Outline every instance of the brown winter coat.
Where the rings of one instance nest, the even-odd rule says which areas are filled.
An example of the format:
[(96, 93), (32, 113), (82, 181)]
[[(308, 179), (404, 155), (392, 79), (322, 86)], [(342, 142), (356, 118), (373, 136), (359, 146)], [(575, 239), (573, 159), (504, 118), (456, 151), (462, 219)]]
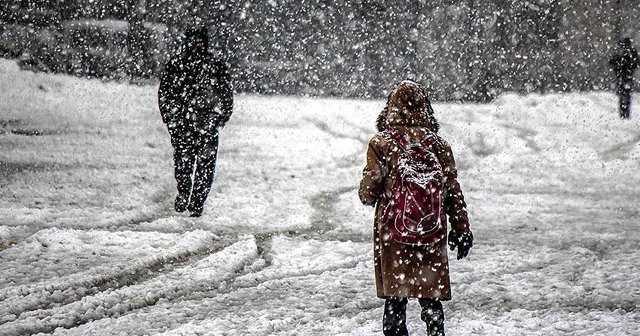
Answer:
[[(392, 180), (387, 178), (398, 160), (399, 152), (392, 140), (378, 133), (369, 142), (367, 153), (367, 162), (360, 185), (359, 194), (361, 200), (365, 205), (376, 205), (374, 227), (374, 260), (377, 297), (437, 298), (441, 300), (451, 300), (451, 295), (447, 251), (447, 233), (445, 228), (441, 233), (442, 239), (433, 247), (407, 245), (396, 242), (390, 238), (388, 227), (382, 223), (382, 211), (385, 205), (385, 195), (391, 195)], [(438, 136), (432, 148), (436, 154), (443, 168), (445, 176), (443, 206), (453, 230), (459, 233), (467, 232), (469, 228), (465, 202), (457, 178), (457, 172), (452, 152), (448, 143)], [(411, 143), (419, 142), (438, 129), (435, 119), (423, 110), (419, 112), (410, 112), (393, 108), (386, 108), (377, 122), (385, 128), (393, 128), (409, 138)]]

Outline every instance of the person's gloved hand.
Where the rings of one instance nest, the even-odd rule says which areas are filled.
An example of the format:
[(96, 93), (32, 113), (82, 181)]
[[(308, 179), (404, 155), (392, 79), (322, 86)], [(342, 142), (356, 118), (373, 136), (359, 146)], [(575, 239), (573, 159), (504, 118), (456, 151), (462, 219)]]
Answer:
[(457, 259), (459, 260), (466, 257), (470, 250), (473, 245), (473, 235), (471, 231), (464, 232), (460, 234), (453, 230), (449, 231), (448, 244), (452, 252), (458, 247), (457, 255)]

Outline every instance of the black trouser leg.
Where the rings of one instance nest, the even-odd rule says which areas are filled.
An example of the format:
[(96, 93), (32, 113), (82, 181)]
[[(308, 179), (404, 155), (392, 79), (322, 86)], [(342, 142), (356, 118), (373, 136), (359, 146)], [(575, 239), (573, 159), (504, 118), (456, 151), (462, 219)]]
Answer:
[(177, 184), (177, 189), (180, 197), (188, 199), (191, 194), (191, 190), (193, 185), (192, 178), (195, 160), (195, 157), (192, 146), (184, 143), (179, 143), (174, 148), (174, 161), (175, 169), (174, 173)]
[(442, 303), (436, 299), (419, 299), (419, 302), (422, 308), (421, 319), (426, 323), (427, 329), (427, 335), (432, 336), (445, 336), (444, 325), (444, 312)]
[(407, 336), (408, 332), (406, 326), (406, 312), (407, 298), (395, 297), (390, 297), (386, 299), (385, 303), (383, 319), (383, 334), (386, 336)]
[(625, 119), (630, 117), (631, 94), (631, 90), (624, 90), (619, 93), (620, 102), (620, 117)]
[(209, 157), (197, 157), (197, 165), (194, 182), (194, 186), (189, 209), (193, 211), (201, 210), (203, 207), (211, 188), (215, 171), (215, 156)]
[(193, 191), (189, 208), (192, 211), (197, 212), (201, 212), (211, 188), (215, 173), (216, 162), (218, 146), (218, 135), (217, 133), (207, 136), (207, 138), (199, 139), (198, 144), (198, 150), (199, 154), (196, 157), (196, 169), (195, 173)]

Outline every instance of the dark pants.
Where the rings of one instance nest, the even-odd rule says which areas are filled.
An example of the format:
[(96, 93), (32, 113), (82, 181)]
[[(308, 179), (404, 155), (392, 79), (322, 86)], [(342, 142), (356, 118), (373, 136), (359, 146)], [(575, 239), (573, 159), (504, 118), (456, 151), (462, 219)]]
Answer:
[(630, 117), (631, 95), (631, 90), (623, 90), (619, 91), (619, 99), (620, 117), (625, 119)]
[[(383, 321), (383, 332), (385, 336), (407, 336), (408, 332), (406, 325), (406, 312), (407, 298), (393, 297), (388, 297), (385, 302)], [(417, 299), (422, 307), (421, 318), (426, 324), (427, 330), (427, 335), (432, 336), (444, 336), (444, 313), (442, 303), (436, 299)]]
[(188, 206), (188, 210), (197, 212), (201, 212), (210, 190), (214, 177), (219, 138), (217, 129), (203, 134), (197, 130), (183, 128), (170, 130), (172, 144), (174, 148), (174, 155), (175, 175), (179, 197), (189, 201)]

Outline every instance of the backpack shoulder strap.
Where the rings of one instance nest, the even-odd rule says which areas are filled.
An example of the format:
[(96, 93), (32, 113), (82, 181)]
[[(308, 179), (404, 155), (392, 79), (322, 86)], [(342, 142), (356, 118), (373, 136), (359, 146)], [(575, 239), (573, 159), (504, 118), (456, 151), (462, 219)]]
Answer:
[(426, 148), (432, 145), (438, 141), (438, 136), (433, 133), (428, 133), (424, 139), (423, 139), (419, 142), (422, 147), (425, 148)]
[(383, 131), (384, 135), (392, 140), (399, 145), (404, 149), (408, 148), (412, 145), (419, 145), (423, 148), (427, 148), (438, 141), (437, 135), (433, 133), (427, 133), (424, 139), (416, 143), (412, 144), (403, 136), (396, 130), (392, 128), (389, 128)]
[(387, 129), (383, 131), (383, 135), (384, 135), (389, 138), (403, 149), (406, 149), (409, 145), (408, 141), (396, 130), (392, 128), (387, 128)]

